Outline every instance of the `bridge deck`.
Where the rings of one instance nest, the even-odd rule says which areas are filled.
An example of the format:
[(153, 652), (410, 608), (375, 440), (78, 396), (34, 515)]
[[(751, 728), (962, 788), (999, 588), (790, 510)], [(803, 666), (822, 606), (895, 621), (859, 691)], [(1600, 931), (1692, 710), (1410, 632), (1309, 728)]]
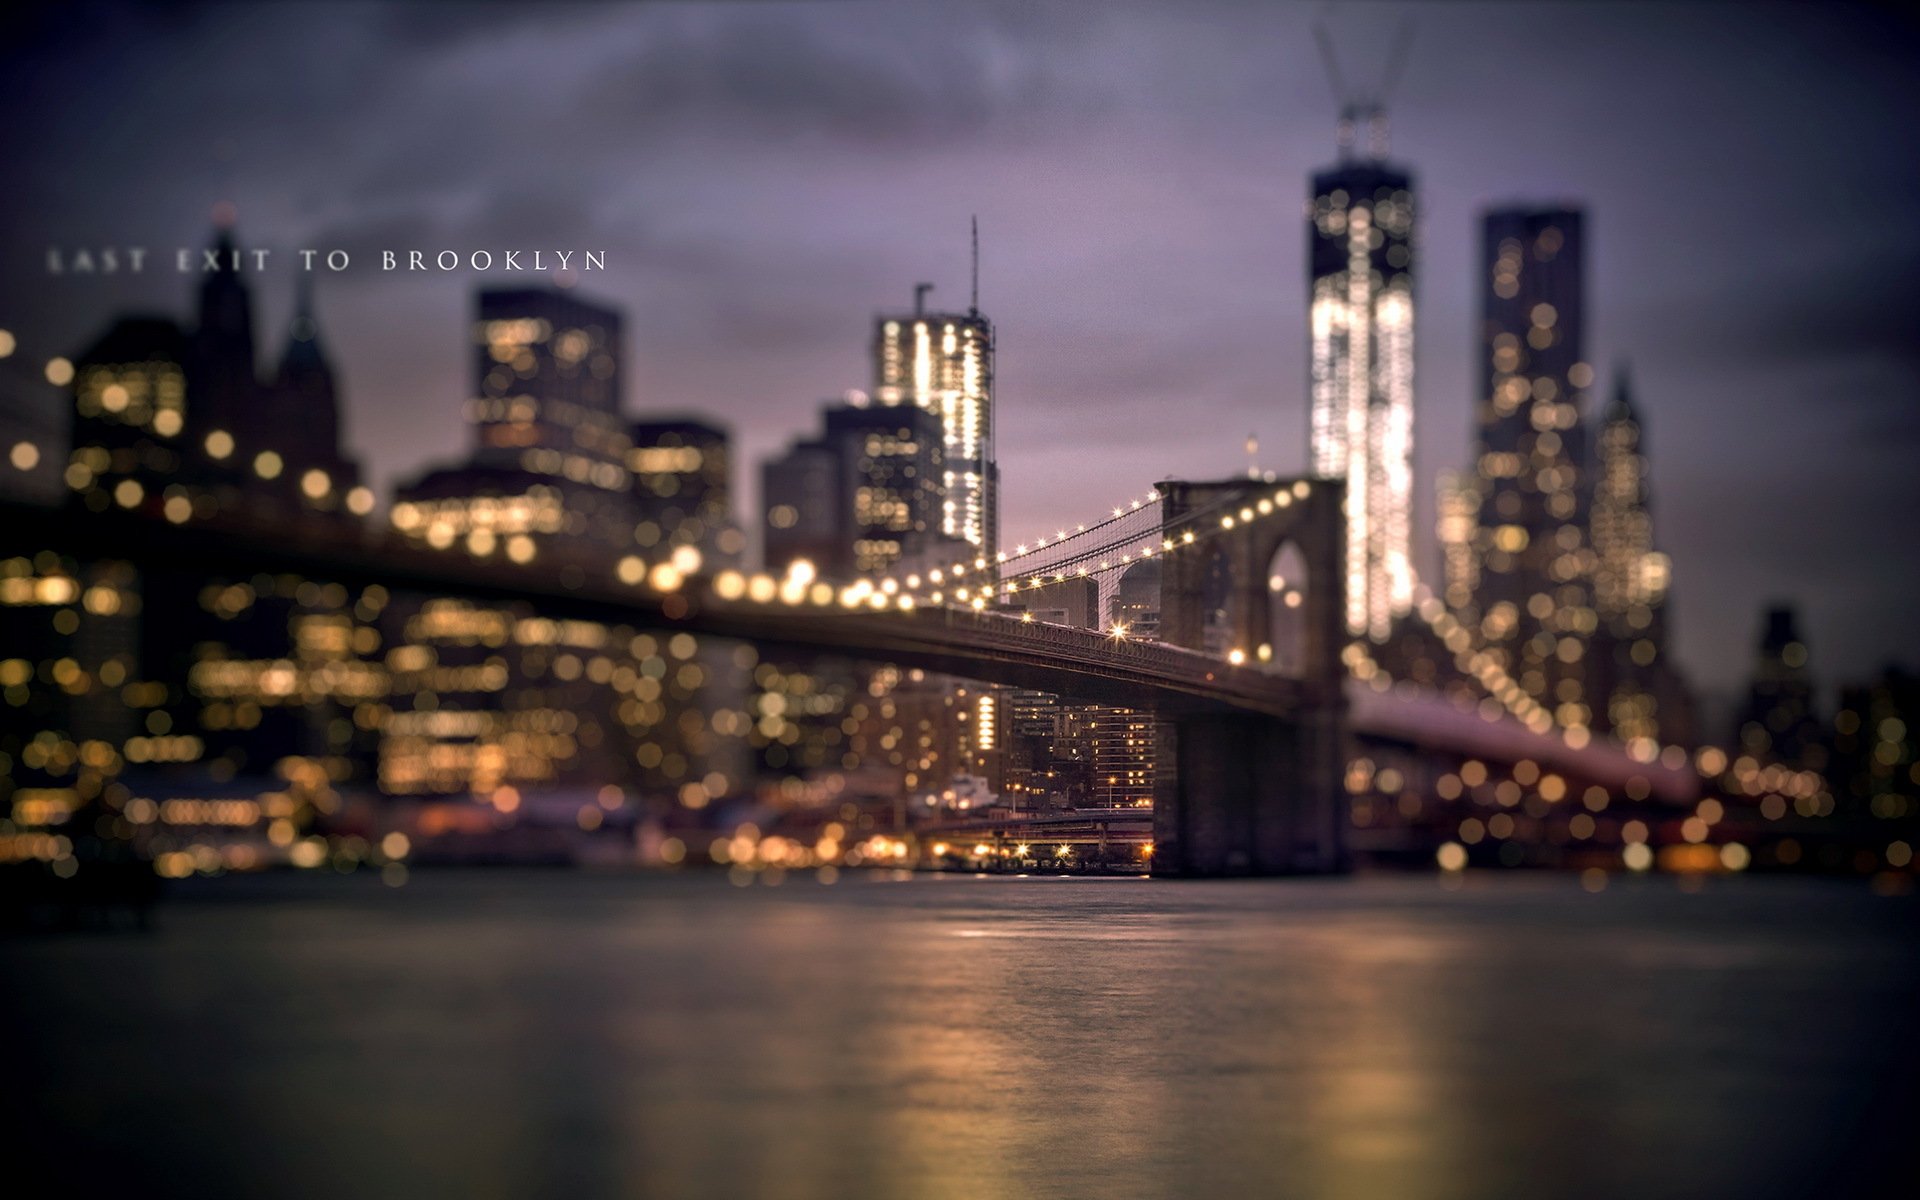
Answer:
[(1324, 695), (1298, 681), (1163, 643), (1119, 640), (1091, 630), (1025, 621), (1001, 612), (925, 606), (905, 611), (721, 599), (707, 577), (693, 576), (669, 593), (609, 578), (605, 563), (551, 552), (527, 565), (473, 557), (460, 550), (432, 550), (384, 529), (331, 520), (274, 520), (273, 514), (249, 510), (179, 525), (119, 509), (97, 513), (0, 500), (0, 553), (30, 555), (42, 551), (228, 576), (289, 572), (350, 585), (372, 584), (487, 601), (532, 603), (546, 615), (672, 628), (748, 640), (769, 648), (836, 654), (1054, 693), (1083, 701), (1178, 712), (1247, 711), (1290, 719), (1313, 707), (1344, 702), (1337, 688)]

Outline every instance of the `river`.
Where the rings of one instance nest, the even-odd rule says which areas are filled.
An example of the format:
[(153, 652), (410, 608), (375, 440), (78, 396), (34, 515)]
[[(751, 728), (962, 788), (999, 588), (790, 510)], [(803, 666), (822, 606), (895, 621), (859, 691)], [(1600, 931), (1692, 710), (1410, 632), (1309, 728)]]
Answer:
[(417, 872), (404, 887), (323, 875), (204, 881), (169, 900), (152, 932), (48, 934), (0, 939), (7, 1052), (6, 1119), (15, 1179), (43, 1167), (57, 1183), (144, 1195), (975, 1197), (1013, 1196), (1596, 1197), (1861, 1195), (1894, 1181), (1896, 1134), (1914, 1128), (1920, 899), (1875, 896), (1863, 884), (1790, 879), (1618, 880), (1598, 894), (1558, 875), (1366, 876), (1350, 879), (1212, 883), (1086, 878), (863, 877), (735, 887), (720, 873), (654, 876), (504, 870)]

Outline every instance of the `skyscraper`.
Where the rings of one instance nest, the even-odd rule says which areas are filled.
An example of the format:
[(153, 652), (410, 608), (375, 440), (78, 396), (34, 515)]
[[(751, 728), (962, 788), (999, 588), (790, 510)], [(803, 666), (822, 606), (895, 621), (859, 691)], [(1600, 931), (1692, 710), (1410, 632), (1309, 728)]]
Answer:
[(779, 457), (767, 460), (762, 466), (763, 547), (762, 560), (767, 570), (784, 575), (795, 561), (806, 560), (825, 578), (838, 579), (852, 572), (851, 539), (841, 510), (841, 458), (832, 447), (818, 440), (797, 442)]
[[(471, 335), (476, 373), (466, 410), (475, 446), (466, 462), (426, 472), (396, 489), (391, 518), (396, 531), (440, 550), (457, 546), (475, 558), (546, 564), (556, 571), (612, 574), (620, 557), (638, 549), (629, 424), (619, 411), (620, 314), (559, 289), (521, 288), (479, 292)], [(392, 794), (490, 792), (499, 786), (552, 789), (603, 784), (631, 768), (621, 700), (601, 671), (586, 671), (580, 664), (636, 655), (629, 633), (590, 622), (539, 620), (526, 606), (491, 606), (444, 598), (402, 595), (382, 615), (397, 697), (382, 734), (379, 769), (382, 788)]]
[(731, 484), (731, 439), (727, 429), (696, 417), (653, 417), (634, 422), (630, 427), (632, 446), (626, 458), (633, 479), (637, 521), (635, 538), (652, 558), (665, 559), (680, 545), (696, 547), (708, 565), (736, 561), (745, 542), (734, 521)]
[(1654, 547), (1650, 475), (1644, 427), (1633, 401), (1626, 368), (1618, 369), (1612, 398), (1600, 416), (1595, 435), (1589, 535), (1594, 555), (1593, 604), (1601, 627), (1590, 651), (1589, 688), (1594, 698), (1596, 726), (1624, 740), (1639, 738), (1673, 741), (1690, 715), (1685, 689), (1667, 655), (1666, 602), (1670, 576), (1669, 558)]
[[(1627, 617), (1637, 605), (1651, 609), (1664, 603), (1668, 573), (1666, 556), (1654, 551), (1650, 505), (1650, 483), (1643, 425), (1634, 406), (1627, 371), (1623, 366), (1616, 373), (1612, 398), (1600, 416), (1595, 444), (1595, 463), (1591, 509), (1592, 542), (1595, 558), (1593, 581), (1595, 607), (1604, 621)], [(1650, 622), (1645, 616), (1632, 622), (1633, 628), (1646, 629)]]
[(1577, 209), (1547, 207), (1492, 210), (1483, 217), (1482, 319), (1478, 333), (1482, 385), (1477, 402), (1476, 459), (1472, 482), (1478, 501), (1472, 547), (1479, 560), (1478, 585), (1464, 618), (1477, 622), (1488, 650), (1528, 695), (1548, 709), (1562, 727), (1590, 727), (1594, 717), (1585, 682), (1586, 640), (1598, 627), (1589, 586), (1596, 559), (1587, 539), (1588, 468), (1582, 412), (1595, 375), (1584, 354), (1583, 216)]
[(1816, 768), (1824, 767), (1827, 757), (1822, 746), (1807, 645), (1798, 632), (1796, 614), (1791, 606), (1778, 605), (1767, 608), (1756, 650), (1755, 664), (1747, 698), (1737, 718), (1736, 745), (1745, 753), (1763, 760)]
[(530, 561), (539, 553), (563, 548), (571, 557), (609, 564), (635, 545), (630, 469), (631, 432), (619, 411), (620, 314), (557, 289), (527, 288), (481, 291), (474, 325), (475, 393), (466, 406), (476, 445), (469, 461), (456, 467), (433, 470), (398, 488), (392, 521), (400, 532), (443, 548), (461, 539), (470, 553), (482, 556), (503, 553), (516, 562)]
[(825, 407), (821, 438), (799, 443), (763, 467), (766, 566), (778, 571), (797, 558), (807, 558), (820, 573), (831, 578), (882, 572), (904, 574), (948, 566), (976, 552), (973, 546), (940, 533), (941, 478), (944, 470), (942, 422), (935, 410), (909, 404), (875, 405), (864, 394), (852, 393), (847, 403)]
[(1311, 465), (1317, 475), (1348, 480), (1347, 625), (1350, 632), (1384, 642), (1395, 619), (1409, 611), (1414, 590), (1411, 561), (1414, 328), (1413, 261), (1414, 204), (1409, 173), (1380, 157), (1380, 141), (1362, 158), (1353, 153), (1350, 115), (1344, 121), (1339, 164), (1314, 175), (1307, 209), (1310, 277)]
[(975, 305), (964, 314), (925, 312), (924, 298), (931, 285), (918, 286), (913, 314), (879, 317), (876, 322), (874, 402), (881, 407), (908, 405), (934, 413), (939, 420), (943, 463), (936, 481), (939, 491), (936, 532), (965, 543), (992, 570), (998, 554), (998, 477), (994, 451), (994, 336), (991, 324)]

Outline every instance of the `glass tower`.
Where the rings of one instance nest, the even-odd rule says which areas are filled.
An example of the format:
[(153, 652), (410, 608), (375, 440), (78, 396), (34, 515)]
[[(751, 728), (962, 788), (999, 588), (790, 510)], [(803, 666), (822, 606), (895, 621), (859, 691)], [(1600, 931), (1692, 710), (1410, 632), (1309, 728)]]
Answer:
[(1482, 299), (1478, 347), (1482, 384), (1477, 401), (1475, 485), (1479, 504), (1473, 545), (1481, 563), (1472, 616), (1479, 621), (1485, 644), (1524, 691), (1551, 712), (1562, 727), (1588, 727), (1594, 723), (1583, 658), (1598, 621), (1590, 593), (1596, 558), (1588, 537), (1587, 511), (1592, 487), (1583, 418), (1594, 377), (1583, 343), (1583, 215), (1576, 209), (1549, 207), (1493, 210), (1483, 216)]
[(944, 464), (938, 482), (941, 493), (937, 532), (966, 543), (990, 570), (997, 561), (997, 478), (993, 434), (993, 330), (990, 322), (975, 308), (964, 314), (928, 314), (917, 302), (913, 315), (880, 317), (876, 323), (874, 404), (883, 407), (910, 405), (936, 414), (940, 422)]
[(1414, 329), (1413, 264), (1414, 205), (1409, 174), (1373, 153), (1360, 158), (1344, 143), (1339, 164), (1314, 175), (1308, 209), (1311, 345), (1311, 466), (1316, 475), (1347, 480), (1347, 625), (1350, 633), (1386, 641), (1394, 619), (1410, 610), (1414, 588), (1411, 563)]

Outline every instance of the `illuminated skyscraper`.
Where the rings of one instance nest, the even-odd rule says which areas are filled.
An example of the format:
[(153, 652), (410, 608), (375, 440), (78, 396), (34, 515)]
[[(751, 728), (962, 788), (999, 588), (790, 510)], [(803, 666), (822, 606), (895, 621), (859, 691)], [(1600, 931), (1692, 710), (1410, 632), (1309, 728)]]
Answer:
[[(941, 501), (942, 425), (936, 410), (913, 405), (849, 404), (827, 409), (824, 419), (825, 441), (838, 452), (842, 469), (842, 500), (852, 547), (852, 568), (858, 573), (922, 569), (929, 564), (922, 549), (938, 539)], [(930, 562), (951, 561), (951, 555), (943, 555)]]
[(1582, 413), (1595, 375), (1584, 353), (1583, 216), (1578, 210), (1548, 207), (1493, 210), (1484, 216), (1482, 318), (1478, 336), (1482, 384), (1477, 403), (1476, 459), (1473, 485), (1479, 503), (1473, 545), (1480, 562), (1476, 594), (1465, 616), (1477, 621), (1488, 649), (1522, 689), (1565, 726), (1590, 727), (1594, 717), (1586, 685), (1585, 649), (1598, 624), (1590, 587), (1596, 559), (1587, 537), (1588, 462)]
[(619, 408), (620, 314), (555, 288), (488, 290), (479, 294), (473, 333), (476, 359), (475, 394), (466, 407), (476, 446), (466, 464), (428, 472), (398, 489), (392, 516), (396, 529), (442, 549), (459, 540), (467, 551), (481, 557), (502, 554), (519, 563), (561, 547), (570, 557), (609, 564), (636, 545), (628, 458), (633, 438)]
[(949, 566), (973, 553), (973, 547), (939, 532), (943, 454), (942, 422), (934, 410), (906, 404), (878, 405), (856, 391), (845, 404), (829, 405), (823, 412), (823, 433), (820, 439), (797, 443), (782, 457), (768, 461), (763, 468), (765, 523), (764, 560), (769, 569), (780, 570), (796, 559), (807, 558), (821, 574), (832, 579), (883, 572), (905, 574)]
[(1591, 505), (1592, 542), (1594, 553), (1594, 604), (1601, 618), (1610, 623), (1619, 619), (1624, 627), (1643, 631), (1651, 626), (1651, 611), (1664, 604), (1669, 572), (1667, 556), (1654, 550), (1650, 502), (1650, 478), (1643, 426), (1633, 403), (1627, 373), (1622, 367), (1615, 379), (1613, 397), (1600, 418), (1595, 449), (1595, 473)]
[(874, 403), (881, 407), (910, 405), (936, 414), (940, 425), (943, 464), (936, 482), (940, 490), (936, 532), (965, 543), (992, 568), (997, 561), (998, 477), (994, 454), (993, 371), (993, 325), (973, 306), (966, 314), (935, 314), (924, 312), (924, 296), (930, 285), (917, 287), (915, 310), (911, 315), (883, 316), (876, 321)]
[(1411, 560), (1414, 330), (1413, 260), (1414, 204), (1409, 173), (1381, 158), (1383, 137), (1364, 158), (1354, 154), (1350, 112), (1342, 124), (1341, 161), (1315, 176), (1308, 206), (1310, 283), (1311, 465), (1317, 475), (1348, 480), (1347, 623), (1350, 632), (1384, 642), (1395, 619), (1409, 611), (1414, 594)]
[(1593, 601), (1602, 634), (1593, 645), (1589, 682), (1596, 707), (1595, 724), (1622, 739), (1674, 740), (1688, 708), (1666, 650), (1666, 602), (1670, 573), (1669, 557), (1654, 548), (1650, 478), (1644, 428), (1632, 400), (1624, 366), (1615, 378), (1613, 397), (1602, 414), (1596, 431), (1589, 535), (1594, 553)]
[[(396, 531), (436, 549), (458, 548), (470, 557), (542, 565), (561, 573), (611, 575), (622, 556), (654, 549), (640, 544), (628, 422), (619, 412), (620, 314), (561, 289), (525, 288), (481, 291), (470, 338), (475, 354), (474, 390), (466, 406), (475, 446), (465, 463), (429, 471), (397, 488), (391, 518)], [(397, 697), (381, 740), (380, 784), (389, 794), (489, 793), (500, 787), (554, 789), (595, 786), (624, 777), (633, 762), (618, 694), (607, 682), (613, 662), (658, 655), (657, 646), (640, 655), (631, 631), (588, 622), (543, 620), (527, 606), (487, 606), (449, 598), (401, 596), (381, 615)], [(655, 547), (666, 539), (656, 526)]]

